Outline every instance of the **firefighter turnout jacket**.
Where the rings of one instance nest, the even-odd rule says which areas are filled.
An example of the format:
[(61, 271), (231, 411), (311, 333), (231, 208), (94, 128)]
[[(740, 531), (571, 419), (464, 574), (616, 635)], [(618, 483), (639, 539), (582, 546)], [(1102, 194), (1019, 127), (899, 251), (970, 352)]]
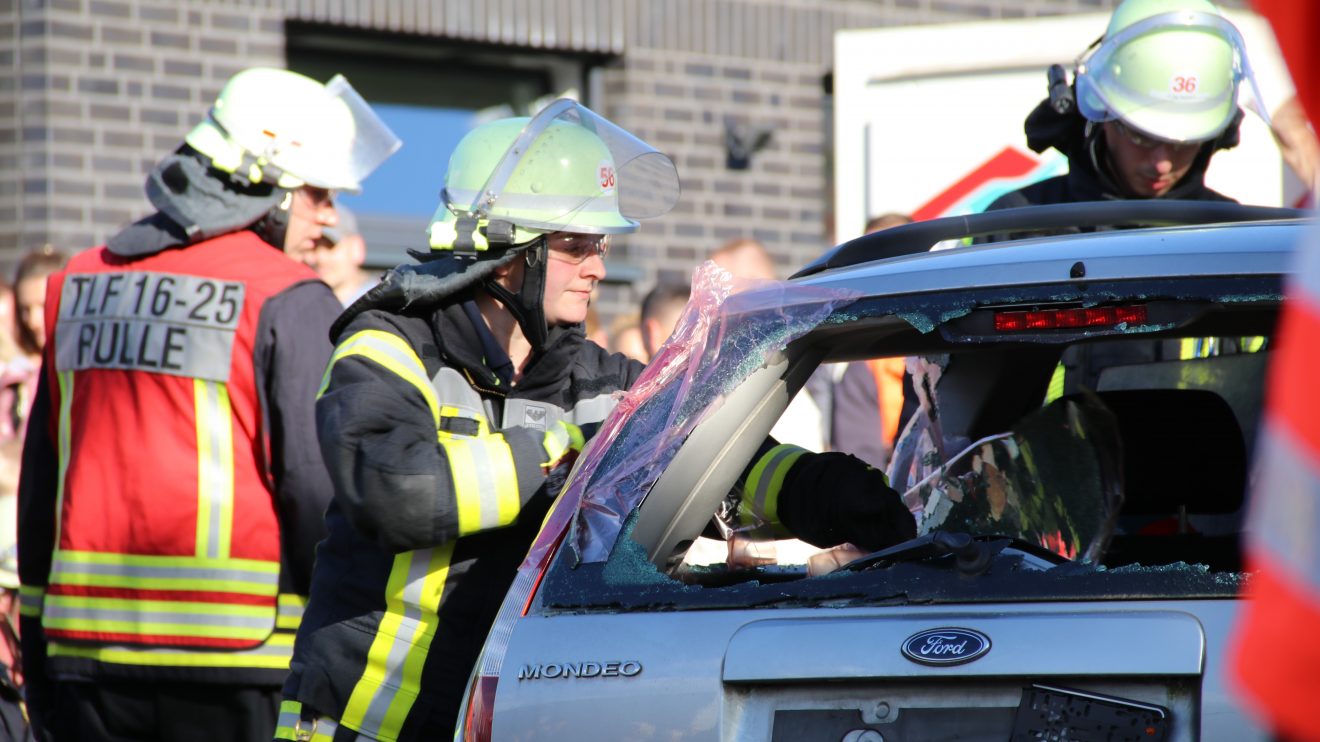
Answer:
[(20, 498), (22, 634), (29, 681), (39, 696), (42, 677), (203, 682), (278, 687), (286, 674), (295, 632), (309, 586), (314, 545), (324, 535), (323, 515), (331, 489), (313, 434), (315, 386), (332, 350), (324, 335), (339, 310), (333, 295), (314, 273), (246, 230), (184, 246), (171, 242), (160, 218), (139, 223), (128, 231), (162, 248), (124, 255), (103, 247), (85, 252), (48, 280), (44, 372), (25, 449)]
[[(587, 438), (616, 404), (614, 393), (629, 388), (643, 366), (586, 341), (580, 328), (552, 328), (545, 348), (534, 356), (515, 385), (502, 379), (483, 324), (466, 294), (438, 304), (404, 301), (401, 311), (370, 309), (372, 293), (348, 311), (360, 311), (340, 332), (316, 409), (321, 446), (336, 489), (327, 517), (329, 537), (318, 547), (312, 593), (299, 632), (276, 737), (291, 740), (315, 726), (317, 736), (350, 731), (381, 741), (449, 739), (470, 673), (507, 590), (562, 481), (547, 485), (547, 470), (572, 443), (561, 421), (579, 426)], [(851, 489), (888, 508), (886, 542), (910, 537), (916, 526), (880, 473), (843, 454), (812, 454), (768, 441), (744, 480), (742, 502), (756, 509), (756, 523), (778, 518), (834, 544), (849, 540), (848, 524), (859, 520), (857, 512), (822, 494), (838, 487), (824, 481), (827, 471), (860, 478)], [(417, 276), (409, 274), (398, 282), (405, 286)]]

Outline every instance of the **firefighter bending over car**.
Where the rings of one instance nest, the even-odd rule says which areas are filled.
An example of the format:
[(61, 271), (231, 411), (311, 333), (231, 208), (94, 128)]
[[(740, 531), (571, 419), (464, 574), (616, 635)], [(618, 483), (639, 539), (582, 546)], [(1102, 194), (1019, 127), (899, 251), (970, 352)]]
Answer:
[(314, 242), (335, 220), (333, 191), (353, 189), (400, 144), (341, 76), (324, 84), (285, 70), (254, 68), (230, 78), (204, 120), (147, 176), (146, 191), (157, 212), (75, 258), (49, 281), (43, 373), (27, 435), (20, 488), (21, 621), (29, 707), (40, 738), (74, 742), (134, 739), (267, 739), (277, 717), (280, 684), (284, 679), (331, 488), (314, 435), (314, 392), (333, 348), (324, 335), (340, 307), (328, 287), (282, 250)]
[[(439, 207), (430, 227), (430, 251), (415, 265), (401, 266), (345, 311), (331, 330), (336, 347), (317, 402), (317, 431), (336, 492), (327, 516), (329, 537), (318, 549), (311, 599), (300, 627), (276, 738), (287, 739), (449, 740), (473, 664), (515, 572), (577, 452), (614, 405), (612, 394), (633, 384), (643, 366), (585, 340), (581, 326), (613, 235), (635, 232), (639, 219), (663, 214), (677, 201), (680, 186), (672, 163), (650, 146), (574, 102), (561, 99), (534, 117), (494, 121), (469, 132), (452, 155)], [(771, 444), (749, 472), (755, 502), (799, 534), (828, 546), (847, 540), (872, 549), (910, 538), (915, 523), (880, 473), (849, 457), (811, 454)]]

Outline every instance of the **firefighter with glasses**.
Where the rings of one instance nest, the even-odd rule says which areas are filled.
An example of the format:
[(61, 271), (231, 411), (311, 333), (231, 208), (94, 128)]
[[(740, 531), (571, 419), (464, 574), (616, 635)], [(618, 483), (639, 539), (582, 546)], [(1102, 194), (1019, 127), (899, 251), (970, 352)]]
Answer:
[(290, 658), (331, 487), (314, 434), (315, 391), (333, 348), (325, 334), (340, 308), (329, 288), (283, 250), (312, 243), (336, 220), (333, 192), (354, 190), (400, 143), (341, 76), (324, 84), (284, 69), (252, 68), (229, 79), (206, 116), (147, 176), (146, 193), (157, 212), (80, 255), (49, 279), (43, 373), (26, 439), (20, 488), (21, 622), (29, 705), (41, 738), (82, 742), (134, 739), (270, 739)]
[[(429, 230), (431, 250), (414, 265), (397, 267), (338, 319), (331, 331), (336, 347), (317, 402), (317, 429), (336, 492), (326, 518), (330, 537), (318, 548), (312, 594), (299, 632), (276, 739), (432, 740), (450, 738), (473, 665), (510, 583), (566, 474), (567, 466), (615, 404), (612, 393), (629, 388), (644, 367), (587, 341), (582, 329), (592, 290), (604, 276), (610, 237), (638, 230), (639, 220), (668, 212), (680, 194), (673, 162), (642, 141), (571, 100), (558, 100), (534, 116), (488, 122), (465, 135), (451, 157), (440, 204)], [(822, 493), (844, 527), (829, 527), (805, 516), (798, 521), (828, 546), (852, 539), (876, 548), (914, 535), (915, 523), (880, 473), (852, 459), (834, 470), (863, 495), (845, 505)], [(759, 490), (786, 521), (809, 504), (808, 494), (825, 492), (818, 464), (833, 460), (767, 445), (767, 457), (754, 476), (774, 483)]]

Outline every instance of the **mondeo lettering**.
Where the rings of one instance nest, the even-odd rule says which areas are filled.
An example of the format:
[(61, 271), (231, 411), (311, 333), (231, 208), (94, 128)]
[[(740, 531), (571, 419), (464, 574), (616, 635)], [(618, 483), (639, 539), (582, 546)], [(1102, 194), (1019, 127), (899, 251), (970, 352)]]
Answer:
[(582, 679), (602, 677), (633, 677), (642, 673), (642, 664), (637, 661), (586, 661), (573, 663), (544, 663), (524, 665), (520, 668), (517, 676), (519, 680), (560, 679), (573, 678)]

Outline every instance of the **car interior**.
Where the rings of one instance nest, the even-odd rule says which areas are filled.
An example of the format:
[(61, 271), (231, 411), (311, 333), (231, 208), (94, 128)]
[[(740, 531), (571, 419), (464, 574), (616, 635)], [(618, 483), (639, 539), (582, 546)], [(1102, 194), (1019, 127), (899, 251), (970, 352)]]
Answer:
[[(1123, 502), (1101, 564), (1108, 566), (1204, 565), (1214, 572), (1241, 570), (1240, 538), (1250, 457), (1259, 418), (1269, 346), (1265, 337), (1222, 336), (1189, 338), (1165, 336), (1158, 339), (1087, 339), (1062, 346), (1037, 343), (972, 345), (940, 357), (945, 366), (936, 391), (945, 440), (963, 444), (1003, 432), (1047, 402), (1047, 389), (1057, 369), (1065, 371), (1065, 391), (1093, 393), (1115, 417), (1122, 441), (1121, 461)], [(786, 404), (790, 385), (800, 386), (826, 352), (799, 348), (768, 364), (730, 395), (721, 414), (730, 424), (698, 427), (692, 437), (710, 436), (706, 446), (686, 444), (655, 487), (685, 489), (689, 496), (673, 498), (680, 506), (642, 508), (632, 537), (646, 547), (656, 566), (697, 584), (728, 584), (731, 576), (682, 564), (697, 534), (716, 535), (709, 526), (717, 492), (727, 492), (751, 455), (759, 431), (767, 430)], [(782, 561), (771, 569), (754, 570), (747, 579), (806, 577), (806, 567)], [(687, 467), (678, 459), (711, 447), (724, 451), (711, 467)], [(1268, 312), (1246, 329), (1269, 333)], [(1074, 374), (1089, 359), (1093, 373)], [(1234, 331), (1245, 328), (1236, 320), (1228, 323)], [(1201, 322), (1195, 329), (1215, 329)]]

